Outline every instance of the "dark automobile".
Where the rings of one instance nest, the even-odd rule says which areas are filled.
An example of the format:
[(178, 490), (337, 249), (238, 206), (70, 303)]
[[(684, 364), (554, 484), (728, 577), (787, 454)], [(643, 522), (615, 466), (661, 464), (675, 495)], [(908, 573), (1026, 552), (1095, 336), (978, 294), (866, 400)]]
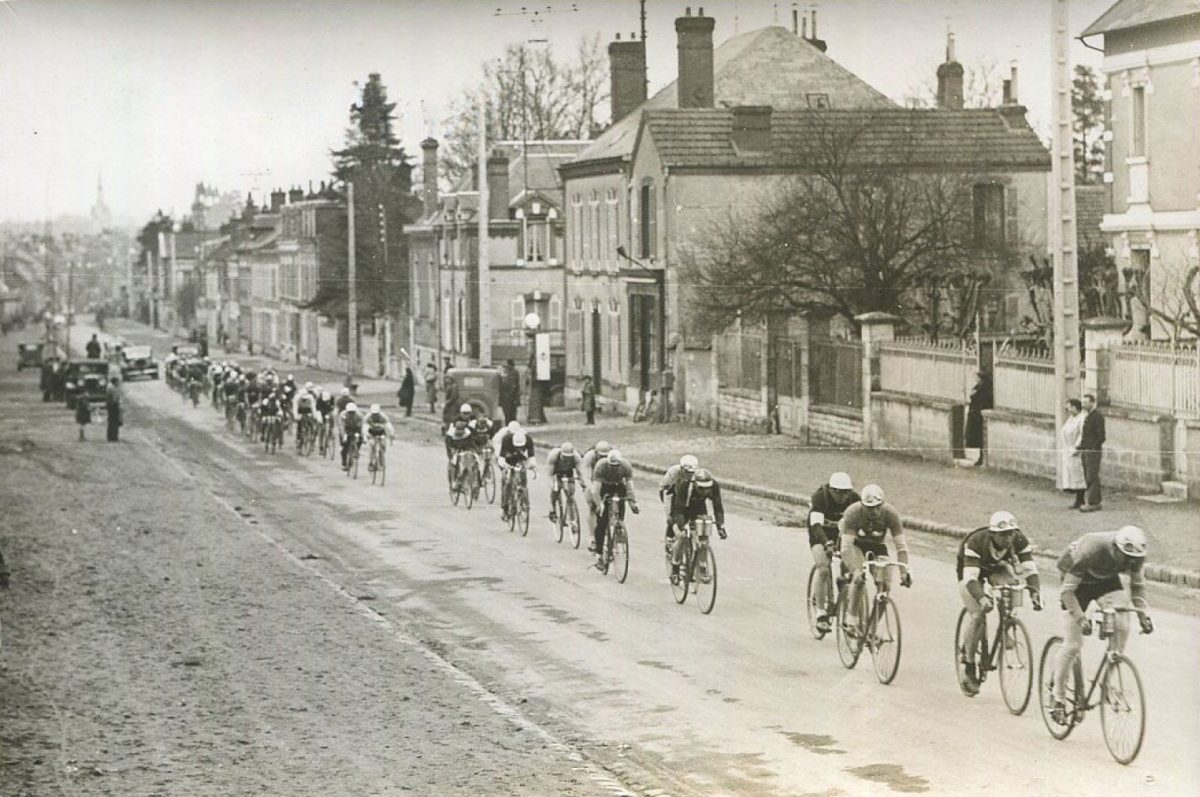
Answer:
[(90, 402), (98, 402), (103, 403), (109, 375), (110, 363), (102, 359), (82, 359), (69, 362), (65, 376), (65, 400), (67, 408), (74, 409), (78, 400), (83, 397)]
[(150, 346), (125, 346), (122, 351), (120, 365), (123, 378), (128, 381), (136, 377), (146, 377), (153, 379), (159, 379), (159, 369)]
[(44, 344), (40, 343), (22, 343), (18, 344), (18, 369), (19, 371), (26, 367), (37, 368), (42, 365)]
[(457, 390), (456, 404), (460, 405), (465, 403), (473, 406), (475, 412), (492, 420), (500, 420), (502, 416), (499, 406), (499, 398), (501, 374), (499, 370), (488, 368), (450, 368), (445, 375), (454, 382)]

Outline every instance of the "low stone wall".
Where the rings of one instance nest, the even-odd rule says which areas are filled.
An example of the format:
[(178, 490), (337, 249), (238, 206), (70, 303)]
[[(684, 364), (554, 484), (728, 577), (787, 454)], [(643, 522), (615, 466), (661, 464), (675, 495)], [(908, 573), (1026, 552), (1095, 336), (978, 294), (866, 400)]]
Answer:
[(1104, 407), (1106, 437), (1101, 468), (1101, 482), (1147, 492), (1160, 492), (1163, 481), (1170, 479), (1174, 468), (1174, 422), (1170, 417), (1120, 408)]
[(859, 409), (824, 405), (811, 405), (808, 414), (808, 444), (838, 447), (861, 447), (863, 443), (863, 428), (862, 413)]
[(759, 393), (751, 393), (743, 391), (733, 391), (721, 389), (718, 393), (718, 412), (719, 426), (721, 430), (745, 433), (770, 433), (771, 425), (766, 406)]
[(1053, 418), (993, 409), (984, 411), (986, 443), (986, 463), (988, 467), (1036, 476), (1055, 479), (1057, 474), (1057, 452), (1055, 423)]
[(883, 391), (871, 393), (871, 448), (894, 451), (921, 458), (949, 463), (953, 461), (953, 447), (956, 420), (961, 418), (961, 404), (939, 399), (911, 396), (904, 394)]
[(346, 365), (346, 358), (338, 353), (338, 339), (336, 326), (331, 326), (321, 323), (318, 327), (317, 361), (320, 368), (326, 370), (345, 371)]
[(1186, 470), (1178, 475), (1188, 486), (1188, 497), (1192, 499), (1200, 499), (1200, 420), (1191, 420), (1182, 423), (1182, 433), (1179, 437), (1183, 463)]

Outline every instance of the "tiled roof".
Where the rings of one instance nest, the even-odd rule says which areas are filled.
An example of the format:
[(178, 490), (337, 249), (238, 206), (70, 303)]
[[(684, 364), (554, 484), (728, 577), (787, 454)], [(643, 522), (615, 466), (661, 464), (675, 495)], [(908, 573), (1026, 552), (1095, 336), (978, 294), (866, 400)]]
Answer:
[[(770, 105), (778, 110), (809, 108), (809, 94), (824, 94), (833, 108), (886, 108), (895, 106), (885, 96), (802, 38), (782, 27), (772, 26), (748, 32), (727, 40), (714, 50), (714, 97), (717, 108), (738, 105)], [(602, 134), (582, 153), (575, 163), (627, 157), (633, 149), (643, 110), (677, 109), (677, 82), (672, 82)]]
[(917, 166), (961, 165), (976, 168), (1050, 168), (1050, 154), (1025, 122), (1011, 127), (1000, 111), (992, 109), (964, 110), (917, 110), (892, 108), (882, 109), (775, 111), (771, 118), (770, 148), (762, 152), (738, 152), (733, 143), (732, 111), (701, 109), (647, 111), (645, 118), (646, 132), (652, 139), (665, 166), (700, 168), (804, 168), (804, 144), (831, 130), (857, 135), (854, 152), (873, 163), (885, 163), (898, 157), (904, 147), (904, 165)]
[(1190, 15), (1200, 15), (1200, 0), (1119, 0), (1085, 30), (1080, 36), (1096, 35)]
[(184, 231), (175, 234), (175, 252), (177, 258), (195, 258), (199, 256), (199, 247), (202, 242), (219, 236), (218, 232), (196, 231), (190, 232)]
[(1100, 232), (1100, 225), (1105, 211), (1107, 188), (1103, 185), (1076, 185), (1075, 190), (1077, 239), (1085, 246), (1096, 246), (1106, 244), (1106, 237)]

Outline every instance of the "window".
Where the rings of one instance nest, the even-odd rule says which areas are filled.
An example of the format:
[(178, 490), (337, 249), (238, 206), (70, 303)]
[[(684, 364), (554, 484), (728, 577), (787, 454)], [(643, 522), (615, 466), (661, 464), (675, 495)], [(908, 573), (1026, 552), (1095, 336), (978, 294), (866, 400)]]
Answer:
[(975, 184), (973, 193), (974, 211), (973, 235), (975, 246), (983, 248), (991, 248), (1003, 246), (1006, 240), (1005, 231), (1006, 218), (1004, 196), (1004, 186), (996, 183)]
[(650, 259), (656, 257), (656, 209), (653, 183), (647, 182), (640, 187), (640, 256), (644, 259)]
[(558, 330), (562, 329), (562, 301), (556, 296), (552, 296), (549, 301), (548, 306), (548, 314), (549, 316), (547, 329), (552, 330)]
[(830, 103), (828, 93), (808, 92), (806, 96), (807, 107), (811, 109), (826, 109), (830, 108)]
[(510, 311), (510, 330), (523, 330), (523, 320), (526, 313), (526, 302), (524, 294), (518, 294), (511, 300)]
[(621, 317), (619, 311), (619, 304), (610, 310), (608, 326), (609, 327), (608, 366), (609, 378), (615, 382), (623, 382), (620, 370), (621, 364), (620, 360), (621, 352)]
[(1132, 91), (1132, 101), (1131, 106), (1132, 124), (1131, 157), (1144, 157), (1146, 153), (1146, 109), (1145, 104), (1146, 86), (1135, 86)]

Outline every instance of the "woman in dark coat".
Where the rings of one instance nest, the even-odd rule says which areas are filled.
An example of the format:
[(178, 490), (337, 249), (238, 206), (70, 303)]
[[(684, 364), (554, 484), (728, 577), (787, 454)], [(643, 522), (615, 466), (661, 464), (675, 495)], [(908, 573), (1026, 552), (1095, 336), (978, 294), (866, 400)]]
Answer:
[(415, 378), (411, 368), (406, 368), (404, 377), (401, 385), (398, 391), (399, 405), (405, 409), (405, 417), (410, 417), (412, 413), (412, 408), (415, 396)]
[(119, 428), (122, 424), (121, 409), (121, 396), (118, 377), (112, 377), (106, 391), (107, 435), (108, 442), (119, 442)]
[(968, 406), (964, 438), (964, 447), (968, 448), (979, 449), (979, 457), (976, 464), (982, 464), (984, 438), (983, 411), (993, 407), (993, 387), (991, 377), (988, 373), (981, 371), (977, 373), (977, 381), (971, 393)]
[(586, 421), (587, 425), (594, 425), (595, 421), (594, 417), (596, 407), (595, 390), (590, 376), (585, 376), (583, 382), (581, 393), (581, 408), (586, 414)]

